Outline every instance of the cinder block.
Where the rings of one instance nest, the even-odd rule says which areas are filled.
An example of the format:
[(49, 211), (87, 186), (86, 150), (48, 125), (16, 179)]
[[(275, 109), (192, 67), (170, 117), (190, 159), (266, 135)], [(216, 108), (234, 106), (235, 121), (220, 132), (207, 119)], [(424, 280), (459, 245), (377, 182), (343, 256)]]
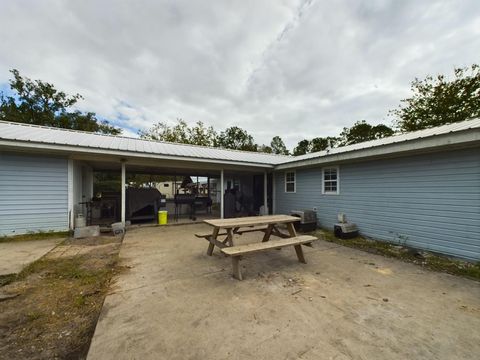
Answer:
[(74, 238), (75, 238), (95, 237), (100, 235), (100, 226), (96, 225), (91, 226), (81, 227), (75, 229), (74, 234)]

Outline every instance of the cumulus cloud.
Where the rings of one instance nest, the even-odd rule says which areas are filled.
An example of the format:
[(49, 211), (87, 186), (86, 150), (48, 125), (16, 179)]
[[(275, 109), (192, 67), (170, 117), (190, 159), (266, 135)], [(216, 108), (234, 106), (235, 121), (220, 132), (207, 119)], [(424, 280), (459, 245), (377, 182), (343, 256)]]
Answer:
[(24, 75), (49, 81), (65, 91), (82, 94), (85, 98), (80, 106), (125, 128), (125, 133), (132, 134), (159, 121), (173, 123), (177, 117), (190, 122), (202, 121), (219, 129), (236, 124), (253, 133), (258, 142), (268, 143), (273, 136), (280, 135), (290, 147), (303, 138), (338, 134), (342, 128), (362, 119), (373, 123), (390, 122), (386, 112), (398, 105), (400, 99), (408, 95), (410, 80), (430, 74), (450, 73), (454, 66), (462, 66), (477, 62), (480, 48), (480, 1), (346, 1), (208, 1), (66, 1), (57, 0), (35, 1), (18, 0), (1, 2), (2, 44), (0, 51), (0, 87), (8, 81), (10, 68), (18, 68)]

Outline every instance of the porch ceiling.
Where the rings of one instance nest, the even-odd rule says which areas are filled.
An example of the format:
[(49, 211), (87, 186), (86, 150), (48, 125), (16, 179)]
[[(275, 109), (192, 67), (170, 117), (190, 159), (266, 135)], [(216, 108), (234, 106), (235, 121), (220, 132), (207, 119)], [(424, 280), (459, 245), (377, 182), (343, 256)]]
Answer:
[[(197, 163), (169, 162), (142, 163), (136, 162), (126, 161), (126, 169), (127, 173), (132, 173), (154, 175), (178, 175), (183, 176), (187, 175), (194, 176), (201, 176), (215, 178), (220, 178), (221, 168), (214, 164), (211, 167), (206, 164), (201, 165)], [(121, 172), (121, 163), (119, 160), (115, 161), (95, 161), (91, 159), (86, 159), (82, 160), (78, 160), (88, 165), (95, 171), (110, 171)], [(230, 166), (226, 167), (223, 167), (225, 175), (234, 174), (263, 174), (264, 169), (237, 166), (235, 167)]]

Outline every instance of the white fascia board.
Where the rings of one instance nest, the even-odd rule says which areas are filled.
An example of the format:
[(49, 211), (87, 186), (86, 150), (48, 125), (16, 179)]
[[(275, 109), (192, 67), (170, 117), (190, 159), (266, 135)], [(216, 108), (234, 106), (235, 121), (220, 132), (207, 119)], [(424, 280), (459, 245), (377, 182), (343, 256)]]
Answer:
[(229, 165), (236, 165), (262, 168), (273, 169), (274, 165), (265, 163), (243, 162), (210, 158), (202, 158), (192, 157), (176, 156), (137, 152), (123, 151), (119, 150), (101, 149), (77, 146), (65, 145), (48, 144), (33, 142), (29, 142), (6, 140), (0, 140), (0, 147), (3, 146), (11, 148), (26, 149), (37, 149), (48, 150), (67, 153), (68, 154), (90, 154), (109, 155), (122, 157), (167, 160), (187, 161), (203, 163), (209, 163)]
[(431, 151), (435, 149), (439, 149), (451, 147), (467, 147), (470, 145), (480, 145), (480, 129), (470, 129), (465, 131), (461, 132), (435, 136), (428, 138), (407, 141), (376, 147), (334, 154), (308, 159), (296, 161), (280, 164), (275, 166), (274, 170), (283, 170), (320, 165), (336, 163), (373, 157), (377, 158), (386, 157), (396, 154), (408, 153), (413, 152)]

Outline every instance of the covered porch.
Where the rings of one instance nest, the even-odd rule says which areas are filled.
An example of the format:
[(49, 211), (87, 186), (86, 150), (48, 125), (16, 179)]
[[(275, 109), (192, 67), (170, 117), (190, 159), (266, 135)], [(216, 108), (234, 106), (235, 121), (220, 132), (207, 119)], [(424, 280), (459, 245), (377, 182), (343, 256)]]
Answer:
[(82, 217), (87, 225), (97, 225), (108, 227), (113, 223), (118, 222), (139, 225), (158, 223), (158, 211), (168, 211), (168, 224), (194, 223), (206, 219), (273, 214), (275, 209), (273, 169), (264, 165), (239, 165), (226, 162), (180, 160), (166, 160), (105, 156), (75, 155), (70, 158), (68, 164), (68, 193), (69, 225), (72, 230)]

